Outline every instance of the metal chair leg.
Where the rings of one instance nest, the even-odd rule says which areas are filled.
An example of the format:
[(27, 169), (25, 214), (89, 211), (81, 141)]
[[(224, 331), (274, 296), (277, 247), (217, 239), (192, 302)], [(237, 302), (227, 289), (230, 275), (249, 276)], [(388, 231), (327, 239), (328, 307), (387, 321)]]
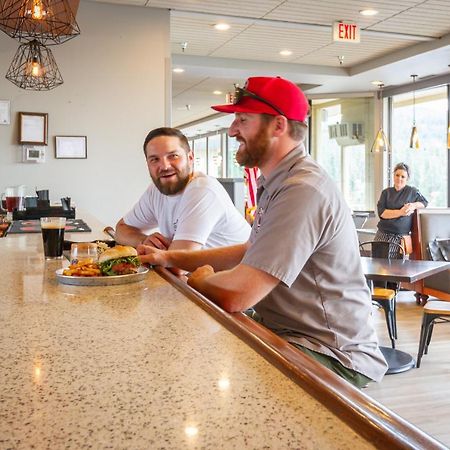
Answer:
[(396, 327), (395, 318), (395, 297), (394, 299), (385, 301), (375, 300), (377, 304), (379, 304), (383, 309), (385, 314), (385, 318), (387, 326), (389, 337), (391, 341), (392, 348), (395, 348), (395, 341), (396, 335), (395, 331)]
[(397, 330), (396, 311), (396, 297), (394, 297), (394, 299), (392, 301), (393, 319), (393, 324), (394, 338), (397, 339), (398, 339)]
[(424, 354), (426, 354), (428, 353), (428, 349), (431, 339), (431, 338), (434, 328), (435, 320), (440, 316), (434, 315), (430, 315), (432, 316), (432, 320), (429, 326), (428, 331), (427, 337), (425, 345)]
[(424, 314), (422, 320), (421, 330), (419, 344), (419, 348), (417, 358), (416, 367), (419, 368), (420, 366), (422, 357), (426, 348), (431, 340), (431, 336), (433, 327), (434, 319), (438, 316), (430, 314)]

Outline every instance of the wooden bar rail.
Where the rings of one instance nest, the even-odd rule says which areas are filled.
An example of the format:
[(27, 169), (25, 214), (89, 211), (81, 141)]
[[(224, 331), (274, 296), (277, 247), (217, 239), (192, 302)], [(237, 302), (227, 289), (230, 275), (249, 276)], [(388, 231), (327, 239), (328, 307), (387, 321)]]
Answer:
[(191, 288), (185, 283), (165, 268), (155, 267), (156, 272), (169, 282), (186, 296), (246, 343), (283, 373), (338, 416), (357, 432), (381, 449), (413, 449), (442, 450), (448, 448), (442, 444), (362, 392), (308, 356), (297, 350), (286, 341), (242, 313), (231, 314), (224, 311), (212, 302)]

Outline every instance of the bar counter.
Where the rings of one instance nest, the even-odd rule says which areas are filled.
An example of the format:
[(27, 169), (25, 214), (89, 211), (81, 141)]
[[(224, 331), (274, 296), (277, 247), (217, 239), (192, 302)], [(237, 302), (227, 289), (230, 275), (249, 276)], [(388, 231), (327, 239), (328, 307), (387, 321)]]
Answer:
[[(0, 238), (0, 272), (2, 276), (0, 304), (0, 380), (0, 449), (52, 449), (113, 448), (128, 449), (245, 448), (366, 449), (382, 446), (384, 429), (375, 423), (380, 439), (372, 439), (369, 433), (348, 425), (361, 420), (361, 413), (353, 406), (356, 419), (343, 420), (338, 409), (332, 410), (301, 386), (289, 369), (281, 371), (256, 351), (214, 315), (205, 311), (215, 307), (208, 304), (202, 308), (184, 293), (182, 284), (169, 282), (172, 275), (163, 270), (164, 278), (154, 271), (142, 282), (115, 286), (68, 286), (57, 283), (54, 270), (66, 265), (67, 261), (44, 261), (41, 234), (18, 234)], [(90, 217), (83, 217), (95, 232), (91, 233), (66, 233), (66, 240), (85, 241), (106, 237), (101, 232), (103, 226)], [(422, 440), (433, 448), (443, 448), (433, 439), (420, 433), (412, 438), (412, 445), (394, 445), (389, 448), (418, 448), (413, 444)], [(246, 328), (247, 319), (238, 314), (236, 320), (224, 313), (240, 329)], [(255, 337), (268, 352), (274, 351), (262, 340)], [(393, 435), (405, 432), (396, 430), (393, 420)]]

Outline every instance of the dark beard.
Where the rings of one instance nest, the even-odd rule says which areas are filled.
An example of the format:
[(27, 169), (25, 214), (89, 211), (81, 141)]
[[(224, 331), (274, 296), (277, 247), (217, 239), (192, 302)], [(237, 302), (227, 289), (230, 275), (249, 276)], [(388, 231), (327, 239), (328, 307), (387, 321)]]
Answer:
[(184, 189), (190, 181), (191, 175), (190, 173), (177, 173), (178, 180), (174, 183), (170, 184), (162, 184), (159, 178), (152, 178), (155, 185), (160, 192), (165, 195), (174, 195), (184, 190)]
[(244, 166), (248, 168), (256, 167), (260, 167), (262, 163), (264, 163), (266, 159), (268, 154), (269, 144), (269, 138), (265, 127), (261, 124), (259, 129), (255, 137), (250, 140), (245, 140), (245, 152), (236, 152), (236, 161), (240, 166)]

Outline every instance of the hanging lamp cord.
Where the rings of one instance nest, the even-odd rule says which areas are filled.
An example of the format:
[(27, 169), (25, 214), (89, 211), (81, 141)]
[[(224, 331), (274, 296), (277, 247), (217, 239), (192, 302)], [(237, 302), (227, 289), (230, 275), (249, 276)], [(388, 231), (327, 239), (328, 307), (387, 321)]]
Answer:
[(415, 107), (416, 99), (415, 94), (416, 92), (415, 87), (416, 79), (417, 75), (412, 75), (413, 81), (413, 126), (417, 125), (416, 124), (416, 120)]

